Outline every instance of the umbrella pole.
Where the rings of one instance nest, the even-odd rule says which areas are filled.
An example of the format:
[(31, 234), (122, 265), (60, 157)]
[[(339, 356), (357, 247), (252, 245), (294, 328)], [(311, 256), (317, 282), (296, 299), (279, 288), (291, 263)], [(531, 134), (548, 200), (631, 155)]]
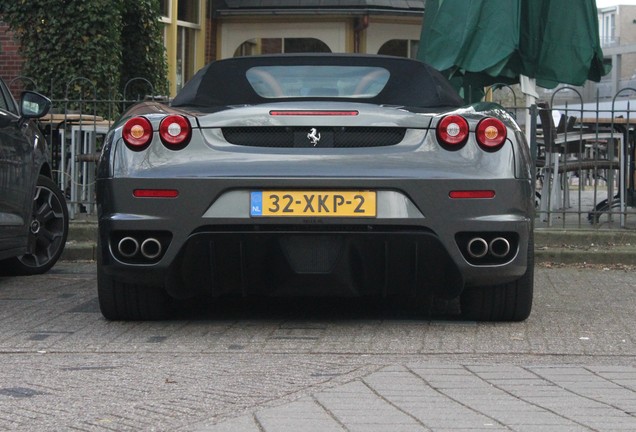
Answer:
[(535, 104), (537, 99), (538, 95), (536, 91), (536, 79), (528, 77), (524, 75), (519, 76), (521, 90), (523, 94), (524, 92), (526, 102), (525, 105), (526, 109), (525, 114), (525, 127), (526, 137), (529, 143), (530, 142), (532, 130), (531, 113), (530, 107)]
[(530, 143), (532, 135), (532, 126), (531, 111), (531, 107), (536, 104), (536, 98), (530, 95), (526, 95), (525, 123), (525, 131), (527, 142)]

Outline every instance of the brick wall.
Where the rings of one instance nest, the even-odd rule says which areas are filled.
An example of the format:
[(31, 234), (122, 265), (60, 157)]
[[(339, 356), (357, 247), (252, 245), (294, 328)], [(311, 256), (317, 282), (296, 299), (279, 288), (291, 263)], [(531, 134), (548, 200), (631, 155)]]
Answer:
[(206, 19), (205, 51), (205, 64), (210, 62), (216, 60), (217, 49), (216, 44), (216, 39), (217, 25), (216, 20), (208, 16)]
[[(0, 21), (0, 77), (7, 81), (21, 75), (23, 60), (20, 54), (20, 48), (17, 41), (14, 37), (13, 33), (9, 30), (8, 25)], [(20, 89), (13, 85), (11, 89), (14, 94), (20, 91)]]

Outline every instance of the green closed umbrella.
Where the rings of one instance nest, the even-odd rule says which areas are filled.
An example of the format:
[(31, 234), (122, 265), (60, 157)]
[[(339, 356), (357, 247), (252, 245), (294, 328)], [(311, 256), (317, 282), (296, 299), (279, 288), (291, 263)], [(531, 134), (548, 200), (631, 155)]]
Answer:
[(496, 83), (517, 83), (522, 75), (536, 79), (537, 85), (546, 88), (553, 88), (560, 83), (581, 86), (588, 80), (598, 81), (610, 71), (610, 67), (603, 64), (603, 55), (599, 39), (597, 11), (595, 0), (427, 0), (421, 36), (418, 58), (445, 73), (458, 88), (470, 88), (479, 92), (483, 87)]

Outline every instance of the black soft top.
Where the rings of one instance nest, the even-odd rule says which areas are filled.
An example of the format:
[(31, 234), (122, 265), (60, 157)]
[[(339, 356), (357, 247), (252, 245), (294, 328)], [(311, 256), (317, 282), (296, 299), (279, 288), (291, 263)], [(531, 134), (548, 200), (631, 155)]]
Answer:
[[(380, 67), (389, 71), (390, 76), (384, 88), (375, 96), (362, 99), (337, 97), (326, 99), (330, 100), (360, 102), (427, 109), (436, 108), (450, 108), (462, 106), (464, 102), (444, 77), (430, 66), (416, 60), (398, 57), (370, 55), (330, 54), (283, 54), (279, 55), (249, 56), (215, 61), (205, 66), (188, 82), (170, 104), (175, 107), (195, 107), (202, 110), (234, 105), (251, 105), (272, 102), (272, 99), (260, 96), (249, 83), (245, 73), (252, 68), (267, 66), (347, 66)], [(284, 101), (315, 100), (314, 97), (286, 97)]]

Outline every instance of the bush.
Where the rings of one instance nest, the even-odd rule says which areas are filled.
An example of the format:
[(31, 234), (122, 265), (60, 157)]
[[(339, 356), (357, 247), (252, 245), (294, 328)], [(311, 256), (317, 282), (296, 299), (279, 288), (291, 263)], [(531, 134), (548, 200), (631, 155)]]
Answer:
[[(165, 54), (165, 48), (163, 44), (162, 26), (159, 20), (160, 13), (158, 0), (138, 0), (134, 1), (125, 1), (122, 12), (122, 18), (123, 26), (121, 36), (122, 57), (121, 86), (125, 99), (134, 99), (149, 95), (168, 95), (167, 66)], [(134, 79), (139, 77), (143, 78), (149, 82)]]
[[(53, 100), (66, 100), (65, 106), (56, 108), (81, 109), (85, 112), (94, 112), (109, 117), (114, 117), (117, 113), (109, 112), (106, 106), (79, 106), (78, 100), (121, 100), (124, 85), (131, 78), (142, 76), (150, 82), (155, 94), (167, 92), (166, 75), (167, 70), (162, 42), (158, 0), (94, 0), (72, 1), (46, 0), (13, 0), (0, 2), (0, 15), (15, 33), (21, 45), (21, 53), (25, 60), (23, 74), (34, 79), (40, 91), (47, 93)], [(153, 92), (146, 83), (136, 83), (126, 91), (128, 99), (140, 92), (144, 95)]]

